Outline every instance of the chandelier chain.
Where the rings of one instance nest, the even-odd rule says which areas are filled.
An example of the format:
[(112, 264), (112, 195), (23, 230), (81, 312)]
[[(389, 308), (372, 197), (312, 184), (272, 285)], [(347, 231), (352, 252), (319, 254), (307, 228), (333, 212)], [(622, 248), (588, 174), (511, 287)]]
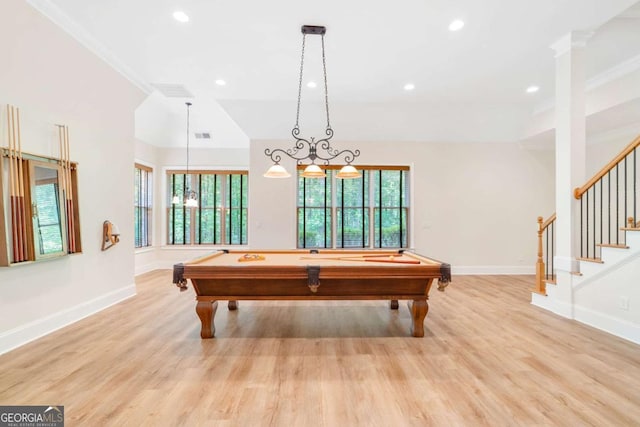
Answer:
[(294, 129), (299, 129), (299, 119), (301, 100), (301, 94), (303, 77), (304, 59), (305, 48), (306, 34), (303, 34), (302, 47), (301, 60), (299, 78), (299, 86), (297, 104), (297, 108), (296, 121)]
[(324, 40), (324, 33), (322, 36), (322, 51), (323, 71), (324, 77), (325, 99), (325, 103), (327, 122), (327, 129), (331, 129), (329, 117), (329, 113), (328, 92), (327, 75), (326, 66), (325, 47)]
[(187, 108), (187, 116), (186, 137), (187, 147), (186, 170), (186, 174), (189, 175), (189, 137), (190, 109), (191, 103), (186, 102)]

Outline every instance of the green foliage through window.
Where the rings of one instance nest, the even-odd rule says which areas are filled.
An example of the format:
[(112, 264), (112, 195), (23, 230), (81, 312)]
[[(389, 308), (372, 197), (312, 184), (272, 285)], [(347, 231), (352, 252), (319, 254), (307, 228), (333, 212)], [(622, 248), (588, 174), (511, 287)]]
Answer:
[(134, 240), (136, 248), (151, 246), (151, 223), (152, 201), (152, 170), (148, 167), (136, 164), (134, 175)]
[[(248, 213), (248, 176), (246, 171), (228, 172), (215, 171), (189, 175), (168, 171), (168, 236), (167, 243), (173, 245), (210, 244), (239, 245), (247, 245)], [(184, 197), (190, 189), (197, 193), (198, 207), (186, 207), (183, 203)], [(175, 195), (181, 202), (177, 204), (171, 203)]]
[(326, 170), (327, 178), (304, 178), (298, 173), (297, 217), (298, 221), (298, 247), (303, 248), (317, 247), (322, 248), (399, 248), (408, 247), (408, 223), (409, 195), (408, 168), (404, 167), (378, 169), (373, 166), (362, 171), (362, 177), (355, 179), (337, 179), (333, 169)]

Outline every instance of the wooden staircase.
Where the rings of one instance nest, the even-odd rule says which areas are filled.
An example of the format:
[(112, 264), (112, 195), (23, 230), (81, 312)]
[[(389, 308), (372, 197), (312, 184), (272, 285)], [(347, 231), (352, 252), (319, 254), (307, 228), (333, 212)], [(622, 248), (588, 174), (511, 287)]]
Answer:
[[(635, 342), (640, 343), (640, 280), (640, 157), (637, 153), (640, 142), (639, 136), (582, 187), (575, 189), (574, 195), (579, 204), (579, 216), (574, 223), (580, 229), (579, 240), (576, 244), (578, 253), (574, 256), (577, 264), (571, 267), (578, 270), (570, 275), (564, 271), (556, 283), (556, 274), (554, 266), (556, 214), (551, 215), (547, 220), (538, 217), (538, 257), (536, 265), (536, 280), (531, 299), (532, 304), (601, 329)], [(567, 254), (559, 254), (564, 263)]]
[(640, 252), (640, 228), (630, 227), (621, 228), (625, 236), (625, 244), (617, 245), (601, 245), (601, 254), (599, 259), (579, 259), (580, 263), (580, 279), (575, 283), (580, 283), (590, 279), (594, 276), (602, 273), (610, 269)]

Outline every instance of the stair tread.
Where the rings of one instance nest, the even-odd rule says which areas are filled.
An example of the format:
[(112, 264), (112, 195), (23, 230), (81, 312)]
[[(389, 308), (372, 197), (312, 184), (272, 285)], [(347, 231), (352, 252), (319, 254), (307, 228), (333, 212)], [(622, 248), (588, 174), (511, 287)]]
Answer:
[(640, 231), (640, 228), (635, 228), (623, 227), (619, 229), (622, 231)]
[(576, 258), (577, 260), (582, 261), (590, 262), (594, 263), (598, 263), (603, 264), (604, 262), (602, 259), (598, 258)]
[(616, 248), (625, 249), (629, 249), (629, 246), (628, 246), (624, 244), (596, 244), (596, 246), (601, 247)]

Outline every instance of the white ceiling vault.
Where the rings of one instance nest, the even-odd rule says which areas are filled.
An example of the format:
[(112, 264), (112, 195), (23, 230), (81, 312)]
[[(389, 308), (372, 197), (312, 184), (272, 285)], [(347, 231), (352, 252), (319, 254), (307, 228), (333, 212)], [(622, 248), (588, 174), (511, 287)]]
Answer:
[[(587, 46), (587, 77), (591, 88), (596, 88), (603, 79), (621, 79), (640, 70), (640, 3), (635, 0), (410, 0), (392, 3), (379, 0), (283, 0), (261, 1), (176, 0), (28, 0), (37, 8), (150, 94), (137, 115), (136, 136), (155, 145), (184, 146), (185, 97), (167, 97), (156, 88), (171, 84), (191, 94), (193, 132), (211, 132), (211, 140), (193, 141), (194, 146), (221, 147), (247, 147), (249, 139), (288, 139), (295, 118), (303, 24), (327, 26), (325, 39), (331, 121), (336, 141), (514, 141), (533, 139), (550, 131), (541, 118), (554, 104), (554, 52), (549, 46), (571, 31), (595, 31)], [(301, 121), (302, 134), (315, 135), (324, 123), (320, 38), (308, 35), (305, 62), (305, 79), (318, 82), (316, 89), (303, 87)], [(593, 129), (602, 132), (639, 122), (638, 96), (623, 91), (619, 101), (610, 100), (604, 116), (592, 110)], [(461, 31), (450, 32), (447, 25), (456, 18), (466, 22)], [(172, 15), (175, 10), (183, 10), (191, 19), (186, 23), (177, 22)], [(535, 94), (524, 92), (531, 84), (541, 87)], [(407, 82), (416, 85), (412, 92), (402, 89)], [(227, 85), (215, 84), (221, 78)]]

